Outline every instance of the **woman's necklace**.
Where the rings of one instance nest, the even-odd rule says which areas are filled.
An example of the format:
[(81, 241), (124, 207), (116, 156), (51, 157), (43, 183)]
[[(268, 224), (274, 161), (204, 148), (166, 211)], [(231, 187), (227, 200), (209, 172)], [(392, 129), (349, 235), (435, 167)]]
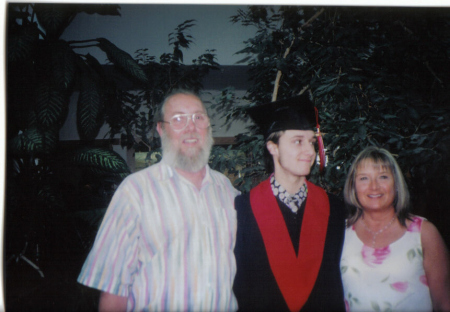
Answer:
[(368, 232), (372, 234), (372, 248), (376, 249), (375, 248), (375, 245), (376, 237), (391, 226), (394, 221), (396, 217), (396, 215), (394, 215), (390, 222), (385, 226), (381, 229), (379, 231), (375, 232), (368, 228), (363, 219), (362, 217), (361, 219), (362, 223), (365, 228)]

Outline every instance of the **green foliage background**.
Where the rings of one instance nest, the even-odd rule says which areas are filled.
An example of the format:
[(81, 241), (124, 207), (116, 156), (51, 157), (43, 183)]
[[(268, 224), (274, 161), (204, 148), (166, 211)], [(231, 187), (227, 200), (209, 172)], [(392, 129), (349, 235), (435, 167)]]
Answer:
[[(232, 22), (257, 29), (256, 37), (247, 39), (245, 48), (237, 53), (244, 55), (243, 62), (249, 63), (253, 84), (244, 99), (250, 106), (272, 101), (275, 93), (277, 100), (305, 92), (309, 92), (320, 112), (321, 125), (328, 157), (328, 167), (322, 176), (314, 169), (311, 178), (331, 192), (340, 194), (349, 167), (356, 154), (368, 145), (377, 145), (386, 148), (395, 154), (408, 180), (418, 211), (424, 210), (430, 195), (440, 191), (444, 195), (449, 186), (450, 125), (449, 120), (450, 108), (447, 102), (450, 79), (449, 41), (450, 37), (450, 11), (444, 9), (372, 8), (325, 7), (277, 7), (251, 6), (246, 10), (240, 10), (231, 18)], [(229, 103), (233, 95), (232, 90), (225, 90), (217, 99), (217, 108), (222, 109), (225, 117), (231, 119), (245, 116), (245, 107), (236, 107)], [(251, 151), (250, 145), (258, 145), (257, 137), (239, 136), (237, 145)], [(245, 191), (254, 184), (238, 179), (238, 186)], [(281, 79), (276, 83), (277, 73), (281, 74)], [(258, 159), (262, 154), (252, 154)]]
[[(374, 145), (386, 148), (395, 156), (407, 180), (413, 203), (412, 212), (425, 217), (435, 224), (446, 242), (450, 244), (448, 203), (450, 198), (450, 107), (448, 102), (450, 78), (450, 10), (446, 8), (398, 8), (266, 6), (250, 6), (231, 17), (231, 21), (257, 30), (256, 36), (245, 41), (245, 48), (236, 53), (243, 55), (242, 62), (248, 62), (252, 85), (244, 97), (238, 100), (232, 88), (225, 89), (216, 99), (215, 108), (222, 112), (225, 120), (246, 119), (245, 107), (308, 92), (319, 110), (321, 130), (327, 152), (328, 163), (324, 173), (319, 172), (318, 165), (314, 166), (309, 179), (331, 192), (341, 196), (348, 170), (355, 156), (366, 146)], [(258, 128), (236, 137), (237, 144), (225, 150), (219, 147), (213, 154), (215, 163), (225, 162), (228, 172), (235, 174), (235, 186), (245, 193), (267, 176), (264, 167), (262, 136), (258, 134)], [(244, 152), (245, 157), (234, 157)], [(245, 105), (234, 105), (238, 101)]]

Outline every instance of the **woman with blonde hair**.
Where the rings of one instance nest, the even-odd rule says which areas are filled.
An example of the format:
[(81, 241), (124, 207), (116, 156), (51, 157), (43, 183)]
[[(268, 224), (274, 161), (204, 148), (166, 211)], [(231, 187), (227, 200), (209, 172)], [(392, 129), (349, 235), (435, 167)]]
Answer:
[(347, 311), (450, 311), (450, 259), (448, 250), (441, 236), (435, 226), (424, 218), (410, 213), (410, 196), (401, 170), (392, 154), (384, 149), (371, 146), (364, 149), (356, 158), (350, 168), (344, 188), (344, 199), (349, 210), (349, 214), (340, 266)]

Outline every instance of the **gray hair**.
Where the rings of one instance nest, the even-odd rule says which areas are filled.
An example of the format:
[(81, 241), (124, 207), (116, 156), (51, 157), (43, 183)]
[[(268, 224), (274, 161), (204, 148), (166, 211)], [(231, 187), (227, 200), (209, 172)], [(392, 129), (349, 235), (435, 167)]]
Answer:
[(176, 95), (182, 94), (184, 95), (188, 95), (196, 97), (202, 104), (206, 112), (206, 108), (203, 102), (198, 94), (192, 91), (183, 89), (175, 89), (168, 93), (157, 111), (154, 116), (154, 123), (156, 124), (164, 120), (166, 105), (171, 98)]
[(410, 196), (407, 185), (401, 170), (397, 162), (391, 153), (385, 149), (372, 146), (368, 146), (357, 155), (349, 170), (345, 184), (344, 191), (344, 199), (346, 204), (349, 209), (349, 217), (347, 223), (348, 227), (356, 222), (361, 216), (363, 212), (363, 209), (359, 202), (356, 194), (355, 181), (357, 170), (360, 164), (367, 160), (370, 160), (388, 170), (392, 173), (394, 180), (394, 185), (396, 192), (394, 203), (395, 212), (400, 222), (403, 226), (407, 226), (405, 220), (410, 218)]

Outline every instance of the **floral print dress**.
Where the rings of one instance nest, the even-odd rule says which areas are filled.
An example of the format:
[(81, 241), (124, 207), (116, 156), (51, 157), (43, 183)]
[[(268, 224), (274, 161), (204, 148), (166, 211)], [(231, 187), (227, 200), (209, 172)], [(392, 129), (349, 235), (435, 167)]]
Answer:
[(406, 232), (401, 238), (384, 248), (373, 248), (363, 244), (356, 234), (353, 226), (346, 229), (344, 245), (342, 253), (340, 266), (345, 298), (346, 311), (432, 311), (432, 303), (423, 265), (423, 257), (421, 241), (421, 230), (422, 222), (426, 219), (413, 215), (413, 220)]

